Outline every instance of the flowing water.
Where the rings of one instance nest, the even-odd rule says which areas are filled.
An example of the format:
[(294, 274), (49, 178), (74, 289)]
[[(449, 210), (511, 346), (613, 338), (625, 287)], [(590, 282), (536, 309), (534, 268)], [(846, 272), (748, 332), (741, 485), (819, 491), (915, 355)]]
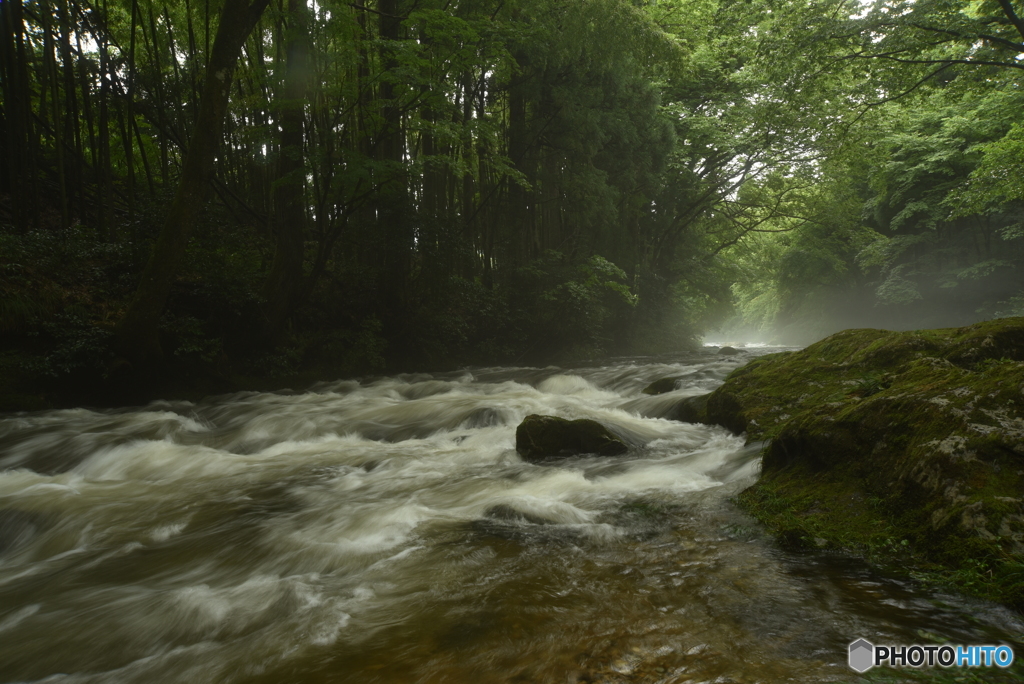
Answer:
[[(1016, 643), (1024, 625), (1002, 608), (921, 590), (839, 555), (783, 553), (728, 501), (757, 475), (758, 449), (721, 429), (663, 419), (681, 398), (709, 391), (760, 349), (729, 358), (706, 352), (671, 359), (626, 361), (586, 369), (491, 369), (322, 384), (302, 393), (250, 393), (113, 411), (69, 410), (0, 417), (0, 681), (66, 682), (847, 682), (846, 644), (860, 636), (876, 643)], [(514, 451), (514, 427), (529, 413), (597, 418), (639, 446), (623, 457), (573, 457), (543, 465), (527, 464)], [(643, 386), (664, 376), (682, 376), (678, 391), (658, 396), (641, 395)]]

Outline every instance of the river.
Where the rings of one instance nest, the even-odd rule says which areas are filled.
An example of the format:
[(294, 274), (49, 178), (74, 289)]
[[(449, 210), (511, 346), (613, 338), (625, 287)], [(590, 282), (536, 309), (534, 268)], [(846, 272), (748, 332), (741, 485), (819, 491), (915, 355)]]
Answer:
[[(756, 478), (759, 451), (723, 429), (662, 419), (678, 399), (712, 390), (761, 349), (726, 358), (705, 350), (670, 358), (621, 360), (583, 369), (494, 368), (325, 383), (300, 392), (249, 393), (104, 411), (80, 409), (0, 416), (0, 682), (431, 682), (829, 682), (855, 679), (846, 664), (848, 643), (861, 636), (875, 643), (1019, 644), (1024, 624), (1004, 608), (920, 588), (839, 554), (783, 552), (729, 500)], [(574, 457), (544, 465), (526, 464), (514, 450), (514, 427), (529, 413), (598, 419), (644, 446), (622, 457)], [(682, 376), (678, 391), (654, 397), (641, 394), (643, 386), (665, 376)], [(925, 674), (889, 670), (890, 682)]]

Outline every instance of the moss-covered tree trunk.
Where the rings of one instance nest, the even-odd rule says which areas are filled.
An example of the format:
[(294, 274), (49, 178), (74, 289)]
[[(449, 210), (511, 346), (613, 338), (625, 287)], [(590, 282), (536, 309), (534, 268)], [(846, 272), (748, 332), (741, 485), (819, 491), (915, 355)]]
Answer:
[(220, 16), (217, 32), (210, 55), (199, 106), (199, 111), (186, 154), (178, 187), (135, 294), (116, 330), (115, 343), (117, 350), (132, 362), (137, 373), (148, 372), (162, 363), (163, 356), (159, 338), (159, 323), (172, 283), (205, 200), (214, 168), (216, 154), (220, 144), (234, 71), (241, 48), (270, 0), (225, 0)]

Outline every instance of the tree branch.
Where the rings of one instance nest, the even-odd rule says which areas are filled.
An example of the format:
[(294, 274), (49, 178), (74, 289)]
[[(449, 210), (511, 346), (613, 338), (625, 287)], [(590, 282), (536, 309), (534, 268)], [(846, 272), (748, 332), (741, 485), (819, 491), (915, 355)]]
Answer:
[(944, 34), (954, 38), (970, 40), (977, 37), (1013, 50), (1019, 53), (1024, 51), (1024, 44), (1018, 43), (995, 35), (979, 33), (975, 34), (967, 34), (954, 30), (931, 26), (911, 22), (907, 24), (921, 31)]
[(959, 64), (975, 66), (993, 66), (1011, 68), (1024, 70), (1024, 64), (986, 60), (950, 59), (905, 59), (899, 58), (889, 55), (880, 55), (876, 57), (900, 63), (915, 64), (937, 64), (948, 65)]
[(1005, 15), (1014, 26), (1024, 40), (1024, 22), (1019, 15), (1017, 15), (1009, 0), (997, 0)]
[(408, 17), (404, 16), (401, 16), (385, 13), (375, 9), (353, 3), (349, 3), (349, 6), (355, 9), (371, 13), (388, 18), (402, 20), (404, 21)]

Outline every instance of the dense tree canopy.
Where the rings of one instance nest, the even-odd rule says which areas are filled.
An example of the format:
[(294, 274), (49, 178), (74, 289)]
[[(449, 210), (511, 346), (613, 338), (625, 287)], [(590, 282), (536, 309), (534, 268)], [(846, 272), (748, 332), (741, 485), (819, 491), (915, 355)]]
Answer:
[[(781, 334), (784, 339), (805, 342), (837, 329), (857, 325), (903, 328), (958, 325), (981, 318), (1021, 313), (1022, 220), (1024, 215), (1019, 179), (1024, 157), (1018, 141), (1023, 56), (1018, 9), (1010, 3), (876, 3), (831, 14), (811, 11), (806, 34), (796, 41), (799, 68), (790, 72), (804, 90), (811, 90), (825, 102), (842, 102), (846, 109), (822, 129), (820, 156), (814, 163), (812, 194), (829, 200), (825, 213), (803, 210), (794, 229), (733, 251), (749, 272), (733, 286), (746, 321)], [(775, 70), (788, 64), (774, 57), (768, 60)]]
[(10, 362), (29, 375), (140, 373), (181, 362), (269, 374), (314, 368), (332, 372), (506, 361), (537, 361), (678, 348), (723, 320), (797, 338), (848, 324), (925, 325), (1021, 310), (1024, 133), (1019, 119), (1024, 73), (1024, 8), (1019, 1), (679, 0), (367, 0), (360, 2), (285, 0), (19, 0), (3, 3), (0, 132), (0, 323), (9, 353), (31, 346), (39, 353)]

